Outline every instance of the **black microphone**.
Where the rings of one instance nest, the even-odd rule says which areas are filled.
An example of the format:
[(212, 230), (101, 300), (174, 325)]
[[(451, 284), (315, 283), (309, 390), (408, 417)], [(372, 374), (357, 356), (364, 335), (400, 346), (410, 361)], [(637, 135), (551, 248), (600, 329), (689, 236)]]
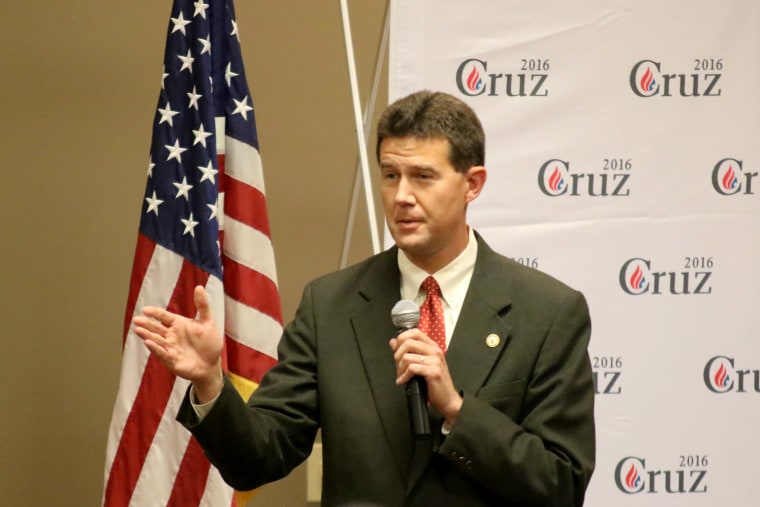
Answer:
[[(413, 376), (405, 386), (405, 390), (412, 433), (415, 437), (431, 435), (430, 424), (427, 407), (428, 394), (425, 378), (418, 376)], [(401, 300), (391, 309), (391, 319), (399, 334), (406, 330), (416, 328), (420, 319), (420, 314), (418, 306), (410, 300)]]

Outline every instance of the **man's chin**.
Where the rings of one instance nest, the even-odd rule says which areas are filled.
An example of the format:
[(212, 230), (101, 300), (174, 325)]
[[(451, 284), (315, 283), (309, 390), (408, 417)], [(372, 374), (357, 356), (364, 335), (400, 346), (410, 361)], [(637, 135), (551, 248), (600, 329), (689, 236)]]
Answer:
[(423, 252), (425, 245), (421, 238), (409, 236), (410, 235), (401, 235), (395, 239), (396, 245), (403, 251), (408, 254), (413, 255), (419, 254)]

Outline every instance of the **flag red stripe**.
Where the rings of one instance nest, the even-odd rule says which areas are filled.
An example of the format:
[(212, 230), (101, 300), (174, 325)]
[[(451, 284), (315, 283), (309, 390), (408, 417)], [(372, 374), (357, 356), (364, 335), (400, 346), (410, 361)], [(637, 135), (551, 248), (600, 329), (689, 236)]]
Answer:
[(266, 206), (266, 200), (264, 195), (259, 190), (229, 176), (225, 174), (222, 179), (224, 181), (225, 195), (224, 214), (257, 230), (271, 238), (269, 223)]
[[(139, 389), (132, 406), (119, 442), (107, 483), (105, 494), (105, 505), (114, 506), (128, 505), (146, 457), (150, 448), (173, 387), (175, 378), (157, 358), (151, 354), (144, 369)], [(196, 312), (193, 300), (193, 290), (196, 284), (205, 285), (209, 275), (184, 260), (177, 283), (167, 306), (168, 311), (192, 317)]]
[[(199, 505), (205, 489), (210, 467), (210, 463), (203, 453), (202, 449), (195, 438), (191, 437), (185, 452), (173, 486), (171, 495), (167, 503), (167, 507), (185, 507), (191, 505)], [(201, 478), (206, 480), (198, 480)]]
[(174, 290), (167, 306), (167, 310), (190, 318), (194, 318), (196, 314), (196, 309), (194, 301), (194, 290), (195, 286), (200, 285), (205, 286), (209, 277), (208, 273), (200, 269), (191, 263), (185, 260), (183, 265)]
[[(218, 154), (217, 157), (218, 172), (217, 175), (217, 190), (220, 194), (225, 192), (225, 154)], [(216, 135), (225, 135), (221, 132)]]
[(226, 345), (228, 353), (229, 370), (241, 376), (259, 383), (266, 372), (276, 364), (277, 360), (256, 350), (250, 348), (227, 336), (226, 339)]
[(270, 278), (235, 261), (224, 255), (222, 259), (223, 264), (225, 284), (225, 293), (230, 297), (269, 316), (282, 325), (282, 315), (277, 286)]
[(105, 494), (105, 505), (112, 507), (128, 506), (144, 462), (159, 424), (175, 378), (157, 358), (151, 355), (146, 364), (142, 377), (139, 392), (132, 406), (119, 442), (107, 483)]
[(135, 252), (128, 296), (124, 321), (122, 346), (123, 348), (129, 330), (137, 298), (141, 289), (144, 277), (156, 246), (154, 242), (142, 234), (138, 234), (136, 250)]

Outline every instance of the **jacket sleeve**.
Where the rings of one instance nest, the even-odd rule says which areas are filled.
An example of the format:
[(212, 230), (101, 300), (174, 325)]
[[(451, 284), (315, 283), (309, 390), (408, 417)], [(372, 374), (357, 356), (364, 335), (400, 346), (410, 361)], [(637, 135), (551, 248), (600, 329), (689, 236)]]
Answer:
[(552, 507), (581, 507), (594, 466), (595, 455), (594, 390), (587, 348), (589, 343), (591, 325), (586, 301), (580, 293), (573, 291), (563, 301), (546, 331), (530, 375), (523, 384), (519, 423), (481, 395), (465, 394), (461, 412), (438, 452), (454, 466), (509, 505)]
[(207, 415), (199, 422), (189, 400), (189, 389), (177, 415), (177, 420), (192, 432), (210, 460), (219, 470), (225, 481), (238, 490), (249, 490), (283, 477), (309, 456), (318, 430), (318, 413), (315, 346), (310, 291), (308, 285), (294, 320), (285, 329), (278, 347), (278, 356), (287, 360), (278, 362), (264, 377), (260, 386), (246, 403), (237, 392), (227, 376), (222, 392)]

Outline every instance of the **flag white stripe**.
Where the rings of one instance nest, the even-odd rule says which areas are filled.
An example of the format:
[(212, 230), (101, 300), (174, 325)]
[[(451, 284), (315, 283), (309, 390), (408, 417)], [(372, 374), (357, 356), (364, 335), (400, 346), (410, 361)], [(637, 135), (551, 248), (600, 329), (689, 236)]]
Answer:
[(224, 212), (225, 206), (225, 192), (219, 192), (217, 200), (217, 215), (218, 225), (219, 231), (225, 231), (225, 216)]
[(219, 117), (215, 117), (215, 140), (217, 155), (221, 155), (225, 154), (225, 147), (226, 137), (225, 132), (226, 120), (224, 116)]
[[(105, 480), (106, 485), (126, 422), (140, 387), (144, 369), (149, 357), (149, 351), (131, 328), (126, 337), (123, 355), (120, 382), (109, 431), (106, 455)], [(139, 313), (143, 307), (148, 305), (166, 308), (180, 274), (183, 259), (172, 251), (157, 245), (147, 268), (135, 305), (133, 316)]]
[(223, 335), (225, 327), (224, 292), (223, 282), (215, 276), (209, 276), (205, 289), (208, 297), (210, 307), (213, 314), (218, 332)]
[(212, 465), (209, 470), (208, 478), (206, 483), (206, 487), (198, 507), (215, 507), (231, 505), (234, 491), (230, 486), (225, 483), (217, 469)]
[(226, 324), (227, 334), (232, 338), (248, 347), (261, 352), (273, 358), (277, 359), (277, 344), (282, 333), (282, 326), (273, 318), (261, 312), (226, 296), (225, 300), (226, 314)]
[(257, 230), (228, 216), (225, 216), (225, 227), (224, 250), (225, 255), (234, 261), (260, 273), (269, 278), (277, 286), (277, 278), (274, 254), (270, 238)]
[(171, 395), (165, 407), (163, 415), (144, 463), (130, 502), (130, 506), (137, 507), (142, 507), (146, 505), (166, 505), (170, 497), (179, 467), (191, 434), (186, 430), (174, 419), (181, 403), (189, 382), (178, 377), (174, 384)]
[(226, 137), (226, 143), (225, 166), (225, 173), (229, 176), (259, 190), (262, 194), (266, 194), (263, 173), (262, 162), (259, 152), (254, 147), (230, 137)]

